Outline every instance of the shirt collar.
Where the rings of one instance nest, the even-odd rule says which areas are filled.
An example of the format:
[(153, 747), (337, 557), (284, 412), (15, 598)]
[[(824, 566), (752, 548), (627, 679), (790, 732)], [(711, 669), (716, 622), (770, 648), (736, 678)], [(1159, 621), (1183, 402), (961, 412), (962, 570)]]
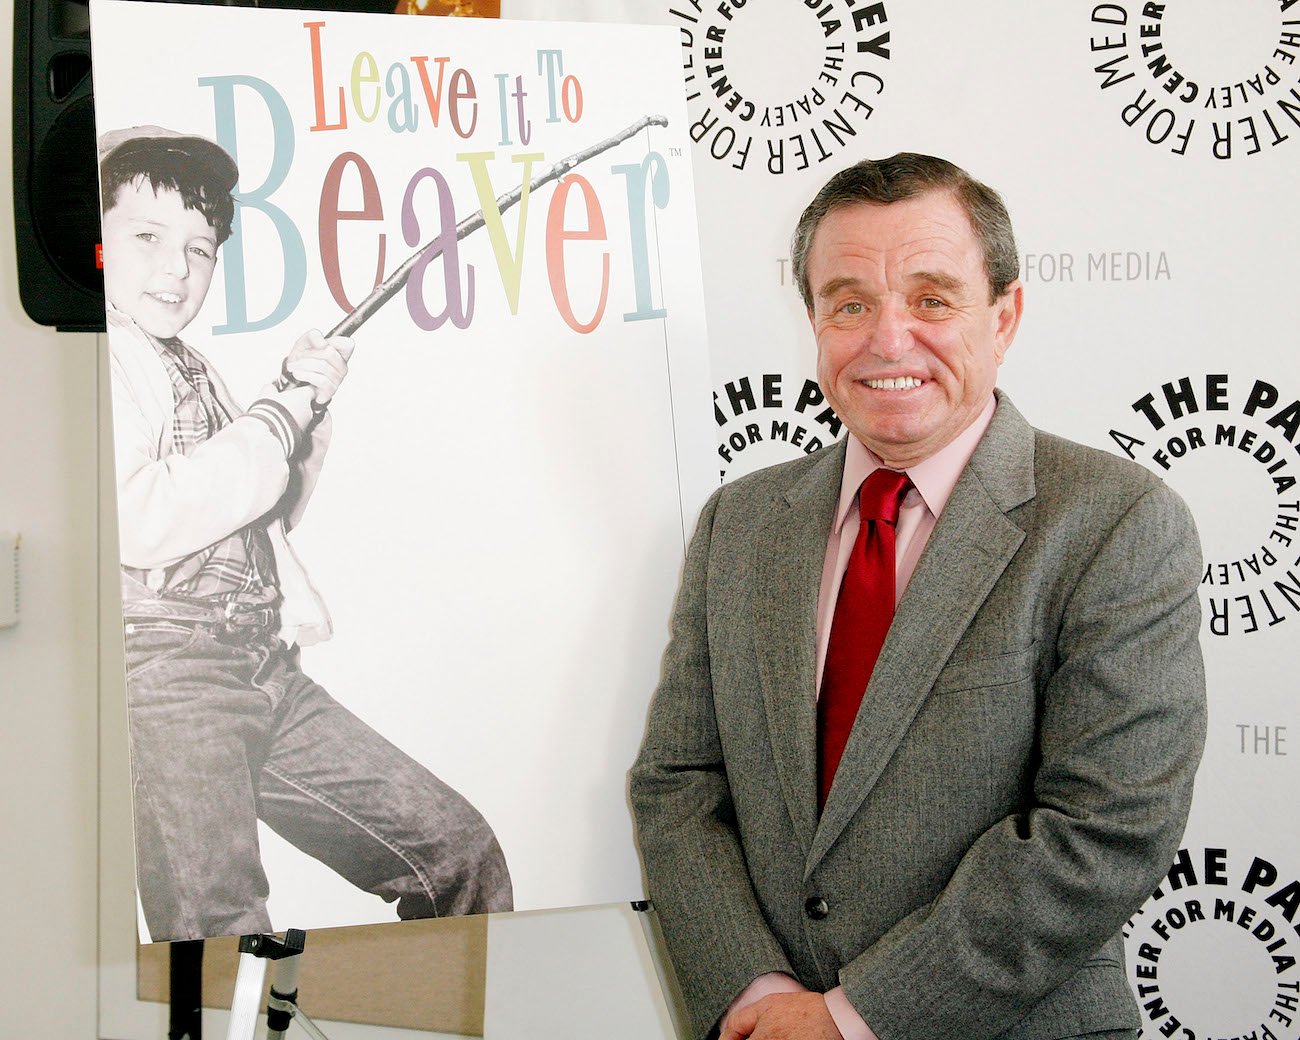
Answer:
[[(908, 492), (903, 504), (904, 508), (920, 500), (936, 518), (940, 515), (958, 480), (991, 422), (996, 406), (996, 399), (991, 394), (989, 400), (973, 422), (955, 438), (933, 455), (906, 470), (914, 489)], [(833, 530), (838, 534), (855, 503), (861, 483), (875, 470), (883, 466), (881, 460), (850, 433), (848, 437), (844, 470)]]
[(179, 336), (164, 340), (160, 339), (145, 331), (130, 315), (114, 306), (111, 302), (106, 302), (106, 326), (121, 329), (149, 344), (157, 351), (168, 350), (177, 351), (181, 348), (188, 349)]

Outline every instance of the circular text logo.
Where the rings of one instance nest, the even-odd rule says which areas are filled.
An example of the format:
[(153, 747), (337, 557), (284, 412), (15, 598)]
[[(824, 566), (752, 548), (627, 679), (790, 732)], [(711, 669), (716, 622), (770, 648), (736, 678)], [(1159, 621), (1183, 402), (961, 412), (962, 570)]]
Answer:
[(719, 429), (719, 454), (722, 480), (736, 477), (766, 466), (796, 458), (799, 454), (810, 454), (834, 441), (843, 425), (829, 405), (815, 380), (801, 377), (787, 379), (781, 372), (737, 377), (714, 392), (715, 420)]
[(1213, 373), (1175, 377), (1132, 401), (1133, 423), (1109, 430), (1110, 439), (1129, 457), (1143, 462), (1168, 480), (1191, 505), (1200, 532), (1206, 560), (1201, 582), (1208, 631), (1215, 636), (1248, 635), (1268, 630), (1300, 614), (1300, 494), (1297, 489), (1297, 453), (1300, 449), (1300, 399), (1268, 379)]
[(1173, 1037), (1182, 1040), (1254, 1037), (1258, 1040), (1295, 1040), (1300, 1012), (1300, 973), (1297, 969), (1297, 913), (1300, 909), (1300, 882), (1264, 857), (1225, 848), (1181, 849), (1167, 876), (1151, 898), (1124, 926), (1130, 977), (1142, 1020), (1141, 1038)]
[(885, 3), (868, 0), (792, 0), (779, 4), (742, 0), (678, 0), (668, 11), (679, 22), (685, 82), (692, 115), (691, 136), (701, 152), (738, 170), (761, 169), (773, 175), (802, 170), (831, 158), (854, 141), (874, 112), (876, 99), (885, 91), (885, 75), (891, 55), (891, 35)]
[(1223, 161), (1256, 155), (1292, 139), (1300, 127), (1300, 96), (1297, 60), (1300, 55), (1300, 0), (1236, 0), (1229, 4), (1208, 0), (1180, 0), (1176, 3), (1132, 0), (1097, 4), (1092, 8), (1089, 47), (1100, 91), (1115, 101), (1119, 118), (1142, 140), (1181, 156), (1200, 153)]

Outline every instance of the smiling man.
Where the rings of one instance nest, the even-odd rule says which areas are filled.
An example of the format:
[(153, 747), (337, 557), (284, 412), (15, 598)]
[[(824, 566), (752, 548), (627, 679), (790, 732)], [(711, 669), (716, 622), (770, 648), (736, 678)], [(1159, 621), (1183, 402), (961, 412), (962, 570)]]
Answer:
[(1132, 1037), (1140, 1020), (1126, 980), (1121, 928), (1167, 870), (1183, 830), (1204, 735), (1204, 679), (1198, 642), (1200, 549), (1187, 507), (1141, 466), (1033, 429), (994, 384), (1024, 309), (1014, 236), (1001, 197), (952, 164), (929, 156), (902, 154), (837, 173), (804, 212), (793, 237), (792, 262), (817, 342), (819, 382), (850, 434), (818, 454), (756, 473), (723, 488), (706, 504), (688, 555), (662, 674), (630, 786), (647, 878), (697, 1035), (733, 1040), (1031, 1040)]

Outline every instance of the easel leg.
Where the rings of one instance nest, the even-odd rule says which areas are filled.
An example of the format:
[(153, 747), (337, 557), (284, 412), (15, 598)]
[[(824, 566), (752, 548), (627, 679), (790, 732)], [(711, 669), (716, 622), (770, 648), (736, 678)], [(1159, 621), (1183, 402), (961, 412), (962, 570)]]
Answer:
[(254, 1040), (260, 1008), (260, 999), (265, 980), (267, 960), (277, 962), (267, 1008), (268, 1040), (280, 1040), (294, 1018), (316, 1040), (326, 1040), (321, 1032), (296, 1007), (298, 980), (306, 935), (302, 930), (288, 929), (282, 942), (273, 935), (249, 935), (241, 937), (239, 944), (240, 960), (231, 1008), (227, 1040)]
[(282, 1040), (297, 1012), (298, 981), (301, 968), (301, 954), (277, 960), (269, 994), (267, 1010), (267, 1040)]
[(301, 969), (301, 955), (287, 957), (277, 961), (269, 994), (267, 1012), (267, 1040), (282, 1040), (292, 1022), (297, 1022), (298, 1026), (314, 1040), (329, 1040), (325, 1035), (297, 1005), (299, 976)]
[(169, 1025), (168, 1040), (202, 1040), (202, 966), (204, 950), (203, 939), (171, 942), (169, 952)]
[(266, 971), (266, 960), (257, 954), (243, 951), (244, 941), (241, 939), (241, 950), (227, 1033), (227, 1040), (254, 1040)]

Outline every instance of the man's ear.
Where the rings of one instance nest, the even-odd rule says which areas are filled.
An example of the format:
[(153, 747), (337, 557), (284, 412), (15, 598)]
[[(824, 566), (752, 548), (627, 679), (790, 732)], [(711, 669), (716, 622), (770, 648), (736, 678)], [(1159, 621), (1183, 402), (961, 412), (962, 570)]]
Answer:
[(1023, 311), (1023, 283), (1018, 279), (1011, 283), (994, 304), (996, 325), (995, 334), (995, 354), (1000, 365), (1015, 338)]

